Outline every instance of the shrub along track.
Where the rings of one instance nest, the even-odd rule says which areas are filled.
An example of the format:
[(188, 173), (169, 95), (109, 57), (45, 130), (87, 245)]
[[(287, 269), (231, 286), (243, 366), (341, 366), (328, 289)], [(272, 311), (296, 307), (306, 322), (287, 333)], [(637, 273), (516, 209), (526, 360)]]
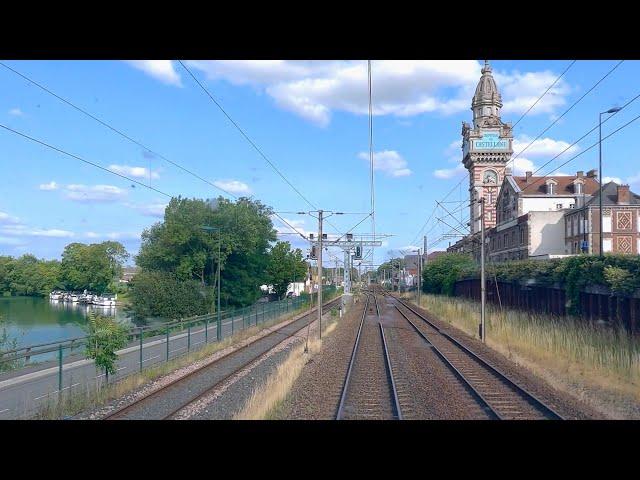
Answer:
[[(315, 310), (304, 315), (298, 319), (232, 351), (212, 362), (193, 370), (188, 373), (118, 409), (107, 414), (103, 419), (171, 419), (177, 416), (179, 412), (197, 402), (219, 387), (239, 372), (257, 360), (285, 340), (294, 336), (306, 328), (308, 323), (316, 313)], [(341, 301), (340, 297), (325, 304), (324, 308), (328, 308)]]

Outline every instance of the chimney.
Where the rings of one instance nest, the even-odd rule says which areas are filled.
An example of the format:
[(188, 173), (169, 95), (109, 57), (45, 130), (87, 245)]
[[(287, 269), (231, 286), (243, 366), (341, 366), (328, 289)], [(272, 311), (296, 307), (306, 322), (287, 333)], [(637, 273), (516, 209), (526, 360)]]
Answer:
[(589, 178), (597, 178), (597, 170), (595, 169), (591, 169), (593, 170), (589, 170), (586, 175)]
[(617, 203), (620, 204), (629, 204), (630, 200), (630, 192), (629, 185), (618, 185), (617, 188)]
[(532, 176), (532, 172), (530, 171), (528, 171), (525, 173), (526, 177), (526, 182), (529, 183)]
[(584, 172), (582, 171), (577, 171), (576, 176), (578, 178), (583, 178), (584, 176)]

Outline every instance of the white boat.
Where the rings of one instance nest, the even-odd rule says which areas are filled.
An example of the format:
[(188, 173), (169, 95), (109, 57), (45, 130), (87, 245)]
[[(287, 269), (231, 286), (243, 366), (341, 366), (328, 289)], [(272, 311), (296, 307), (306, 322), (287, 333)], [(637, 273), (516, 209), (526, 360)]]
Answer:
[(71, 301), (73, 303), (78, 303), (80, 299), (80, 295), (76, 293), (73, 293), (69, 295), (69, 301)]
[(56, 290), (55, 290), (51, 292), (50, 292), (49, 296), (50, 300), (54, 301), (58, 301), (62, 300), (64, 293)]
[(93, 300), (93, 304), (98, 306), (109, 307), (115, 307), (116, 303), (117, 295), (116, 296), (108, 295), (104, 295), (102, 296), (95, 296)]

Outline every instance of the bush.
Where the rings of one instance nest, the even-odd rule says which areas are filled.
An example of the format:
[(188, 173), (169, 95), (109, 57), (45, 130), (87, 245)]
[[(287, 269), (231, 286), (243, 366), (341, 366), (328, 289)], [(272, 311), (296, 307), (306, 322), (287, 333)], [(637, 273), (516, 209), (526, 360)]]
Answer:
[(192, 280), (184, 281), (169, 273), (154, 271), (142, 271), (137, 274), (130, 284), (131, 309), (137, 318), (160, 317), (166, 319), (175, 319), (204, 314), (208, 312), (213, 299), (213, 295), (208, 295), (205, 289), (199, 282)]
[(470, 255), (455, 253), (448, 253), (439, 256), (425, 265), (423, 272), (423, 291), (427, 293), (442, 294), (452, 296), (454, 293), (454, 288), (455, 282), (473, 272), (476, 268), (476, 264)]

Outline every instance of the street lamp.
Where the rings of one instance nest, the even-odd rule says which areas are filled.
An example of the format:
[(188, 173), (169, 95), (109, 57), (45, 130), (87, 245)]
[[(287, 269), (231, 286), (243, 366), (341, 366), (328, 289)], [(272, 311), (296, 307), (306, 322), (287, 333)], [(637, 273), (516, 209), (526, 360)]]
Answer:
[(601, 129), (602, 121), (602, 114), (613, 114), (621, 110), (621, 107), (615, 107), (599, 114), (599, 175), (601, 188), (599, 193), (599, 256), (603, 258), (603, 204), (602, 200), (603, 196), (603, 191), (604, 183), (603, 185), (602, 166), (602, 133)]
[[(216, 310), (217, 314), (217, 327), (216, 331), (217, 339), (220, 340), (221, 336), (221, 318), (220, 303), (221, 279), (220, 275), (221, 253), (221, 235), (219, 235), (218, 250), (218, 257), (217, 280), (217, 306)], [(200, 228), (201, 230), (213, 233), (214, 232), (221, 232), (222, 229), (218, 227), (206, 226), (201, 226)], [(211, 262), (213, 263), (213, 257)], [(213, 271), (213, 264), (212, 268)]]

